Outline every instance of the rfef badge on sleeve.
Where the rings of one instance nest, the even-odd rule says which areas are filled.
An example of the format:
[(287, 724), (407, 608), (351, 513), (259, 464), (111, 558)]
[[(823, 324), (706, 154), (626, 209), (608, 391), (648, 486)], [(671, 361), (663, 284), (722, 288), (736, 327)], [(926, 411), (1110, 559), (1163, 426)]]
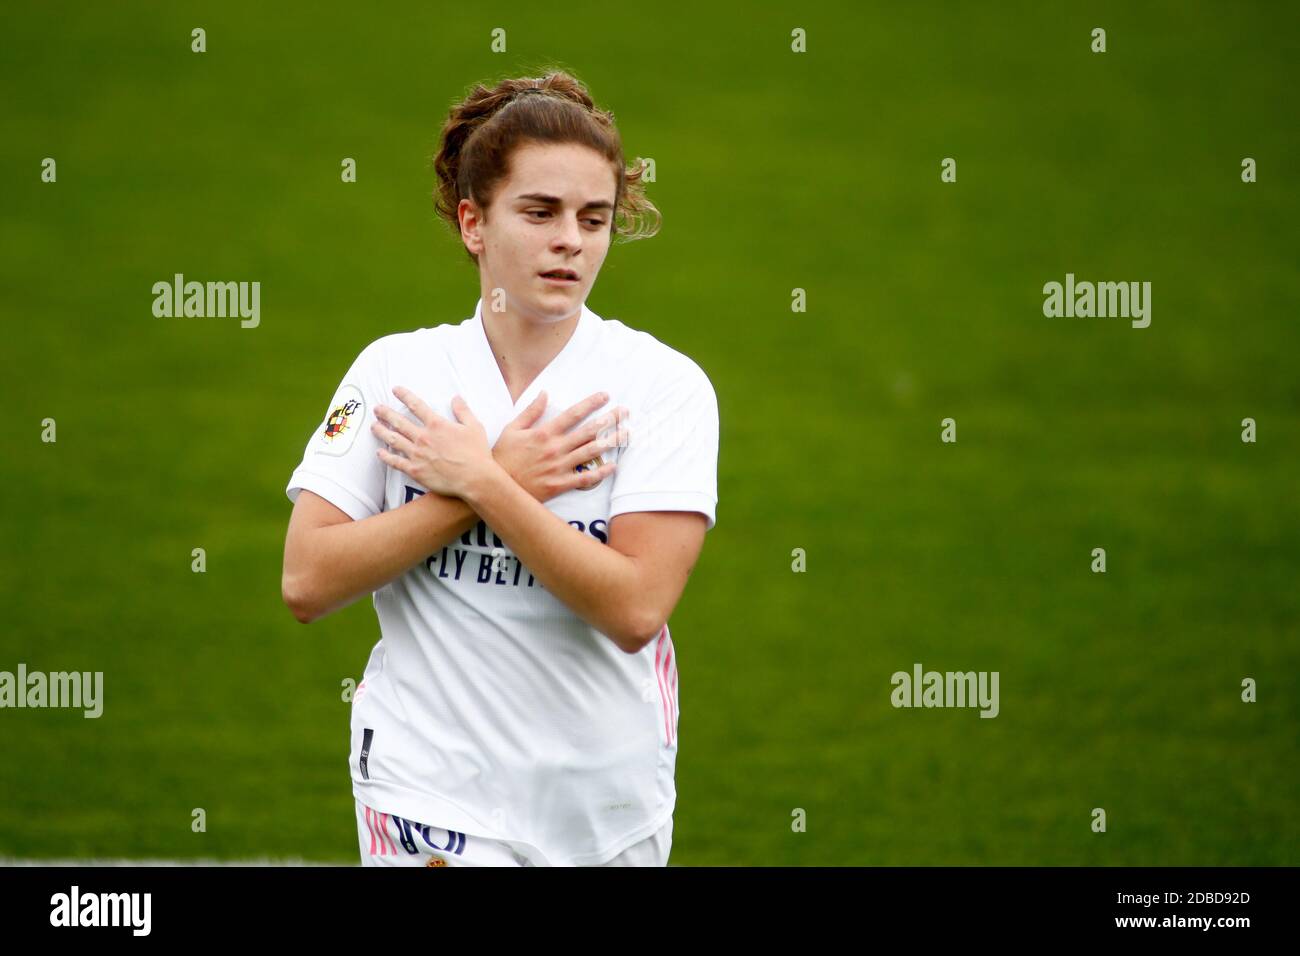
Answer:
[(316, 450), (329, 455), (343, 455), (350, 449), (363, 425), (365, 412), (364, 398), (356, 385), (344, 384), (331, 403), (324, 423), (317, 435)]

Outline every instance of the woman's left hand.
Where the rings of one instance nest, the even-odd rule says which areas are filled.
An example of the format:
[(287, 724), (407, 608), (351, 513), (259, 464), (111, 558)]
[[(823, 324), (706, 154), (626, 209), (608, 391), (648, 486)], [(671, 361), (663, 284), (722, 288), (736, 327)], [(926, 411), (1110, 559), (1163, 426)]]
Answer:
[(422, 400), (408, 389), (398, 386), (392, 392), (422, 423), (417, 425), (388, 406), (378, 405), (375, 409), (376, 422), (370, 427), (374, 435), (393, 450), (378, 449), (378, 457), (386, 464), (413, 478), (430, 491), (447, 496), (463, 498), (496, 465), (483, 427), (460, 396), (453, 397), (452, 408), (457, 420), (451, 421), (437, 414)]

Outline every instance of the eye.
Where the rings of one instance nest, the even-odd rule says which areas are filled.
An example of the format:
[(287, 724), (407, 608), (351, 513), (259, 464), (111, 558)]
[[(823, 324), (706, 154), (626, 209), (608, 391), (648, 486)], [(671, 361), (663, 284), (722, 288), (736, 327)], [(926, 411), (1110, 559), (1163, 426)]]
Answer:
[(530, 215), (540, 215), (544, 216), (549, 215), (549, 210), (530, 210), (525, 214)]
[(585, 220), (590, 223), (595, 227), (602, 227), (604, 224), (604, 220), (597, 218)]

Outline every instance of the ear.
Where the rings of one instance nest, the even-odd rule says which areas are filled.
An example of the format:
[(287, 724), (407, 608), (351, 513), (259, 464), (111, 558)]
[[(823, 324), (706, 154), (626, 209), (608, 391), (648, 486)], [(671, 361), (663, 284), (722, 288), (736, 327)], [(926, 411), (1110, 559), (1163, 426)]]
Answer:
[(468, 251), (475, 255), (481, 255), (483, 251), (483, 242), (480, 230), (483, 219), (482, 212), (473, 200), (466, 198), (460, 200), (457, 211), (461, 237)]

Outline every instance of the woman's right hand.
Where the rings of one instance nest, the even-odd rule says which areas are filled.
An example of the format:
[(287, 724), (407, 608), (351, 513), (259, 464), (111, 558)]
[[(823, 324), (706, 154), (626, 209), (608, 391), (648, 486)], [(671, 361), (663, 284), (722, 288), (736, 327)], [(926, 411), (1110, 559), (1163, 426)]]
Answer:
[(615, 462), (608, 462), (595, 470), (575, 471), (576, 467), (598, 456), (611, 447), (627, 444), (627, 432), (623, 427), (601, 438), (596, 436), (626, 419), (627, 409), (620, 407), (579, 427), (579, 422), (608, 402), (608, 395), (597, 393), (579, 402), (546, 424), (535, 426), (546, 408), (547, 394), (543, 391), (520, 415), (503, 430), (492, 450), (493, 457), (527, 493), (542, 502), (568, 491), (595, 487), (615, 470)]

